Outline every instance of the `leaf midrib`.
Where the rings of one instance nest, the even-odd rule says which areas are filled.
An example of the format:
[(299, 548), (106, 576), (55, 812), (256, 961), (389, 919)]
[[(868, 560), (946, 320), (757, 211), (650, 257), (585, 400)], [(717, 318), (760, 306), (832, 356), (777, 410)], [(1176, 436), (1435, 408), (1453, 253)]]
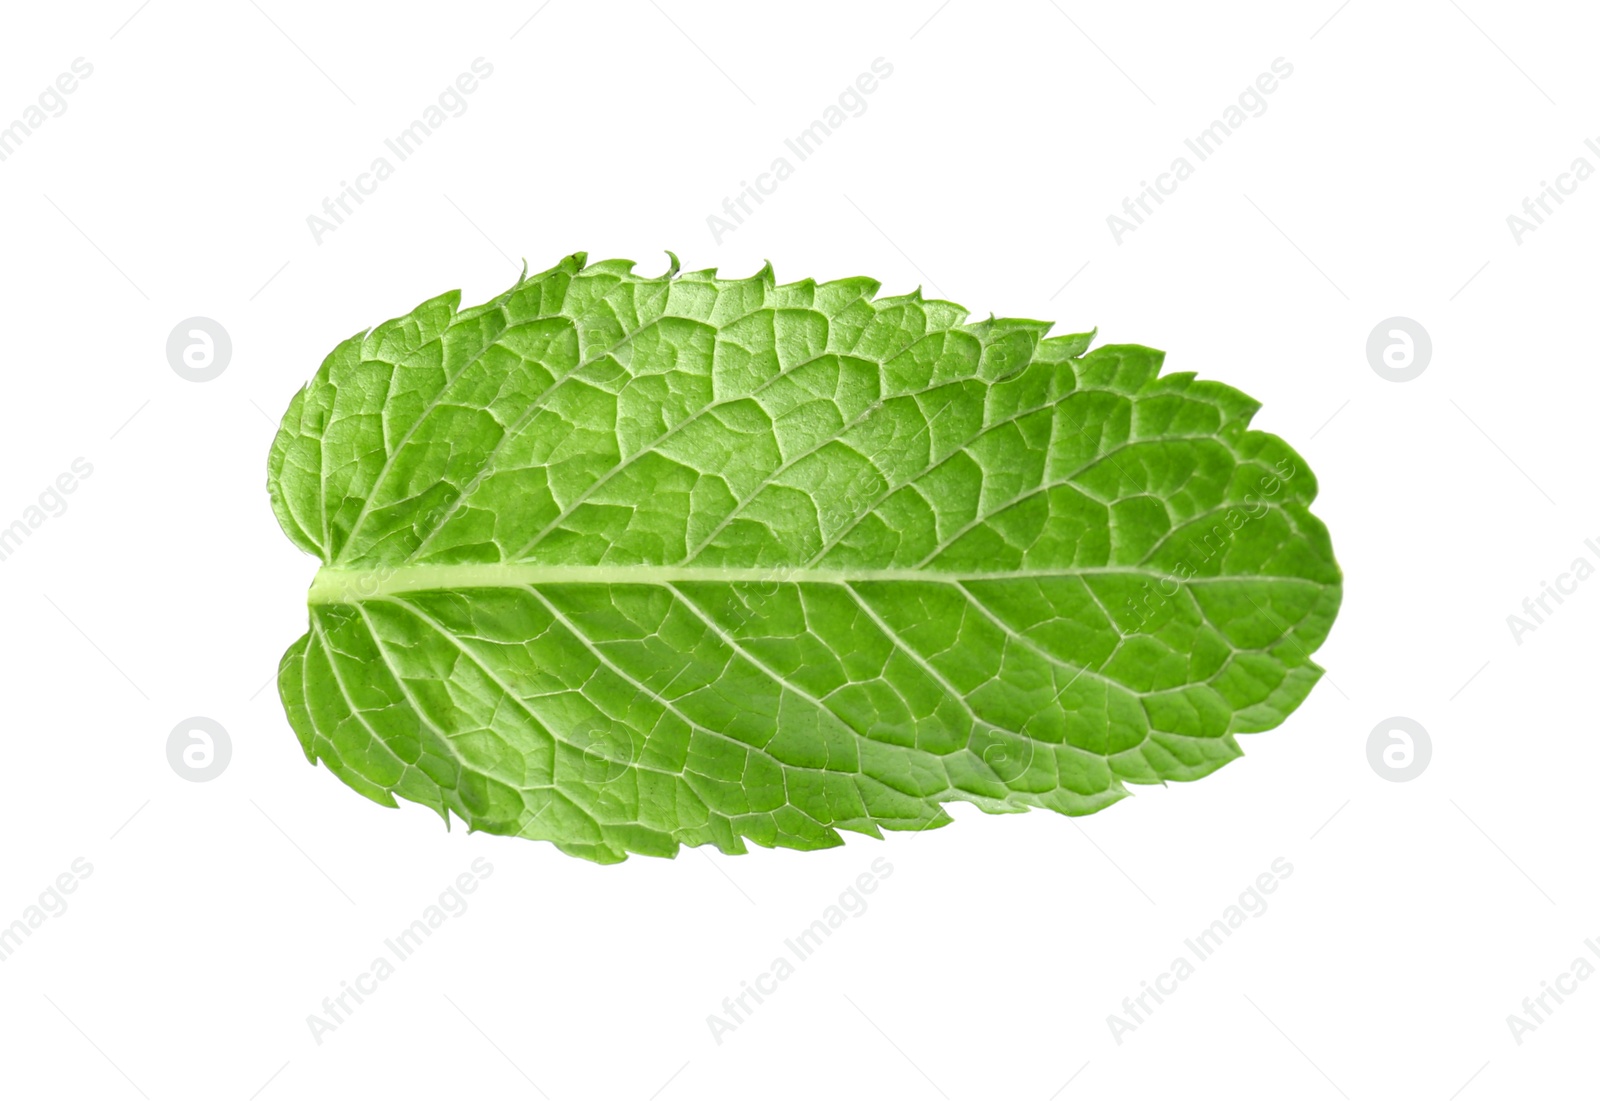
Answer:
[(1130, 575), (1188, 585), (1224, 582), (1325, 585), (1311, 578), (1256, 574), (1222, 575), (1177, 579), (1170, 571), (1149, 567), (1063, 567), (982, 572), (908, 568), (813, 569), (781, 566), (751, 568), (638, 565), (554, 565), (519, 563), (472, 563), (464, 564), (420, 564), (357, 568), (324, 566), (316, 573), (307, 596), (309, 605), (355, 603), (409, 592), (522, 587), (553, 584), (654, 585), (668, 586), (679, 583), (804, 583), (846, 585), (877, 582), (958, 583), (1116, 575)]

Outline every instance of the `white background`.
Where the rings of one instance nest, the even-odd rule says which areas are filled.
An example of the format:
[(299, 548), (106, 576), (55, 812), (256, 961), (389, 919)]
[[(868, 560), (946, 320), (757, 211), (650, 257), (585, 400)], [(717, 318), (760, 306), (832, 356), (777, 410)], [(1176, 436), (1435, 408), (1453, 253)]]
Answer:
[[(1600, 537), (1593, 487), (1597, 179), (1518, 244), (1505, 219), (1600, 137), (1595, 13), (1577, 4), (1349, 0), (1286, 4), (898, 3), (525, 2), (476, 5), (123, 1), (8, 7), (0, 51), (0, 124), (17, 116), (79, 56), (95, 71), (0, 169), (0, 286), (5, 338), (0, 527), (17, 519), (78, 456), (94, 472), (0, 569), (5, 680), (0, 925), (15, 919), (80, 856), (94, 871), (0, 969), (0, 1092), (16, 1097), (882, 1098), (1513, 1098), (1590, 1090), (1600, 981), (1586, 982), (1518, 1045), (1506, 1020), (1600, 936), (1593, 673), (1600, 580), (1584, 585), (1518, 646), (1505, 619)], [(1277, 730), (1243, 739), (1247, 756), (1197, 784), (1147, 789), (1092, 819), (985, 815), (957, 804), (951, 828), (832, 849), (588, 865), (542, 845), (448, 831), (424, 809), (381, 810), (304, 760), (268, 680), (307, 619), (302, 596), (315, 566), (280, 534), (265, 496), (265, 458), (278, 414), (337, 341), (455, 286), (474, 304), (579, 248), (660, 270), (670, 247), (692, 268), (744, 276), (770, 258), (781, 280), (867, 275), (990, 311), (1168, 349), (1168, 367), (1228, 381), (1264, 403), (1255, 425), (1283, 435), (1312, 465), (1348, 587), (1313, 696)], [(319, 1046), (306, 1019), (479, 856), (494, 872), (452, 919)], [(341, 227), (316, 244), (305, 220), (480, 56), (493, 77)], [(705, 1022), (879, 856), (894, 870), (855, 917), (720, 1046)], [(1295, 67), (1267, 103), (1138, 230), (1116, 243), (1105, 220), (1281, 56)], [(705, 221), (880, 56), (894, 74), (744, 225), (716, 242)], [(1280, 856), (1294, 873), (1192, 978), (1118, 1045), (1106, 1022)], [(166, 363), (167, 333), (194, 314), (226, 326), (234, 357), (215, 382), (184, 382)], [(1433, 362), (1409, 384), (1378, 378), (1364, 352), (1369, 331), (1398, 314), (1432, 333)], [(193, 714), (224, 724), (234, 756), (220, 779), (192, 784), (167, 764), (168, 732)], [(1368, 733), (1397, 714), (1429, 730), (1434, 757), (1420, 779), (1395, 784), (1368, 765)]]

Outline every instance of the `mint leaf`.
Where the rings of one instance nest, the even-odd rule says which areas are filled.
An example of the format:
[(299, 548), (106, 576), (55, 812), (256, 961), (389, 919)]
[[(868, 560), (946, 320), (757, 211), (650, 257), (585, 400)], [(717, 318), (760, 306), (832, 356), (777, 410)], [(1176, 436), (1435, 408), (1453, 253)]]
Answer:
[(1326, 637), (1340, 601), (1341, 579), (1324, 526), (1308, 511), (1316, 480), (1285, 442), (1247, 427), (1258, 404), (1225, 385), (1160, 371), (1162, 353), (1126, 344), (1087, 350), (1091, 334), (1048, 337), (1046, 322), (996, 318), (968, 324), (963, 308), (914, 295), (877, 299), (872, 279), (776, 285), (770, 268), (742, 281), (696, 273), (638, 277), (627, 260), (586, 264), (580, 253), (483, 305), (461, 311), (453, 292), (340, 344), (290, 405), (271, 451), (269, 493), (285, 533), (323, 563), (309, 593), (310, 629), (283, 657), (280, 694), (307, 756), (384, 806), (401, 796), (486, 831), (550, 840), (565, 852), (599, 861), (676, 853), (679, 845), (831, 847), (844, 829), (868, 834), (943, 825), (951, 799), (1001, 813), (1037, 806), (1076, 816), (1103, 809), (1136, 784), (1200, 778), (1240, 754), (1234, 735), (1274, 727), (1306, 696), (1322, 671), (1308, 656)]

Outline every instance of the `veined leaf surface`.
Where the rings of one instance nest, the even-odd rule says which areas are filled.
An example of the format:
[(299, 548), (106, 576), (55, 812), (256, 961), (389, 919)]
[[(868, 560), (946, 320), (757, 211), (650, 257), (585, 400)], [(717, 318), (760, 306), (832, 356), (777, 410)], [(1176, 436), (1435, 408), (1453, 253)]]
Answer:
[(283, 656), (280, 695), (305, 752), (362, 794), (391, 807), (398, 795), (487, 831), (550, 840), (565, 852), (600, 861), (675, 853), (679, 845), (833, 847), (844, 829), (868, 834), (943, 825), (953, 799), (999, 813), (1036, 806), (1078, 816), (1110, 806), (1133, 784), (1198, 779), (1240, 754), (1234, 735), (1274, 727), (1305, 698), (1322, 670), (1310, 660), (1337, 613), (1342, 583), (1325, 528), (1308, 510), (1317, 482), (1283, 440), (1247, 427), (1258, 404), (1223, 384), (1160, 371), (1162, 353), (1129, 344), (1088, 349), (1090, 334), (1047, 337), (1048, 323), (999, 318), (968, 324), (963, 308), (914, 295), (877, 299), (870, 278), (776, 285), (770, 269), (738, 281), (705, 272), (638, 277), (627, 260), (587, 264), (580, 253), (473, 309), (451, 292), (339, 345), (290, 405), (271, 450), (269, 491), (284, 532), (322, 563), (309, 592), (310, 629)]

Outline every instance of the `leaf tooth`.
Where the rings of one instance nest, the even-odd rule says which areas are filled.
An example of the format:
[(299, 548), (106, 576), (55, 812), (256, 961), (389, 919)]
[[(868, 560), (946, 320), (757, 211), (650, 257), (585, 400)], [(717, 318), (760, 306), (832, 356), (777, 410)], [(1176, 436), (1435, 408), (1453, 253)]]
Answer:
[[(616, 258), (595, 262), (584, 269), (585, 273), (594, 273), (630, 277), (636, 262), (630, 259), (620, 258)], [(635, 281), (639, 277), (633, 277)]]

